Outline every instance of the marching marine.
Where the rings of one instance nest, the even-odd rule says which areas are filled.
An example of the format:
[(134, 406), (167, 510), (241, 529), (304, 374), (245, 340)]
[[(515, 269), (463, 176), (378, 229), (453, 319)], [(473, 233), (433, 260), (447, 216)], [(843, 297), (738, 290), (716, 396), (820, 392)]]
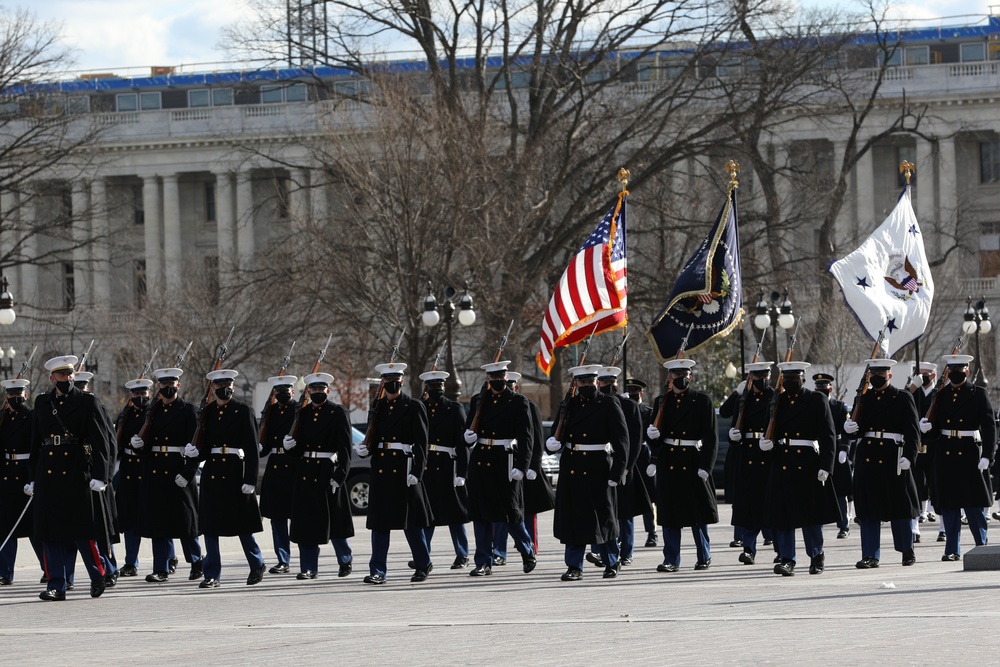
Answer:
[(262, 516), (270, 520), (273, 546), (278, 562), (268, 570), (270, 574), (284, 574), (289, 572), (291, 541), (289, 535), (289, 522), (291, 515), (292, 491), (294, 476), (292, 465), (293, 461), (283, 445), (283, 439), (289, 432), (295, 419), (297, 403), (293, 400), (294, 384), (298, 378), (292, 375), (281, 375), (267, 378), (272, 387), (272, 398), (265, 406), (261, 418), (262, 423), (266, 424), (266, 430), (260, 443), (260, 458), (268, 457), (260, 488), (260, 509)]

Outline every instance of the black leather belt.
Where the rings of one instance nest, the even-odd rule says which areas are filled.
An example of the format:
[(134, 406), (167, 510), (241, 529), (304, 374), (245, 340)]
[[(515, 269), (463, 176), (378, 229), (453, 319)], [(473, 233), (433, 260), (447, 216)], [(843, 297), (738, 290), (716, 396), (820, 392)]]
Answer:
[(44, 446), (51, 446), (74, 445), (79, 443), (79, 439), (72, 436), (68, 436), (52, 435), (51, 437), (43, 439), (42, 444)]

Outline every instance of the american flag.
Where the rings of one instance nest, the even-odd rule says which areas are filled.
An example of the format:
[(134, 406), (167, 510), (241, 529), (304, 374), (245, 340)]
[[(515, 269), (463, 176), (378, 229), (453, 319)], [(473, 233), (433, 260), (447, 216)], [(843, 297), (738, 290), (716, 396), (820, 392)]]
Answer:
[(619, 194), (618, 200), (571, 260), (556, 286), (542, 323), (537, 364), (548, 375), (554, 362), (554, 352), (556, 348), (580, 342), (596, 328), (596, 334), (627, 325), (627, 293), (626, 224), (627, 190)]

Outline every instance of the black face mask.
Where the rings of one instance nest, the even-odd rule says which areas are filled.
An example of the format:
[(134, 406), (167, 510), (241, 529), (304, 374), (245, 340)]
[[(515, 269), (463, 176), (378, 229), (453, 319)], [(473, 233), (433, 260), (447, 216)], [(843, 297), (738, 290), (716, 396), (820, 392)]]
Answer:
[(832, 393), (832, 386), (828, 385), (817, 385), (816, 388), (817, 391), (824, 394), (829, 395)]
[(800, 378), (786, 378), (781, 382), (786, 392), (797, 393), (802, 387), (802, 382)]
[(231, 399), (234, 393), (233, 387), (216, 387), (214, 391), (216, 397), (223, 401)]
[(436, 401), (440, 400), (444, 393), (443, 388), (437, 387), (435, 388), (430, 388), (426, 389), (426, 394), (430, 400)]
[(400, 391), (402, 386), (402, 382), (397, 380), (395, 381), (385, 381), (384, 386), (385, 392), (389, 394), (394, 394)]
[(327, 399), (327, 394), (324, 392), (315, 392), (310, 394), (310, 399), (313, 403), (318, 405), (324, 403)]
[(687, 389), (690, 383), (690, 378), (686, 377), (678, 377), (673, 380), (673, 387), (683, 391)]
[(614, 385), (604, 385), (599, 388), (600, 393), (611, 395), (615, 393), (615, 389)]
[(278, 403), (282, 405), (288, 405), (291, 401), (291, 393), (287, 391), (283, 391), (275, 394), (275, 399)]
[(931, 376), (927, 374), (922, 374), (921, 377), (923, 386), (929, 386), (931, 383)]
[(61, 393), (65, 394), (69, 392), (72, 385), (69, 381), (57, 381), (55, 384), (57, 388)]
[(869, 379), (871, 386), (876, 389), (880, 389), (884, 387), (888, 382), (888, 378), (878, 375), (872, 375)]
[(752, 383), (753, 388), (759, 392), (763, 391), (766, 386), (767, 386), (767, 382), (766, 378), (753, 378)]
[(160, 394), (163, 398), (170, 399), (174, 398), (177, 394), (177, 387), (171, 386), (165, 386), (160, 389)]
[(133, 405), (138, 409), (144, 409), (149, 403), (149, 396), (133, 396), (132, 401)]
[(966, 380), (967, 376), (966, 372), (958, 371), (949, 371), (949, 378), (950, 382), (954, 385), (960, 385)]
[(637, 403), (640, 401), (640, 394), (636, 393), (629, 393), (630, 394), (627, 394), (628, 398)]
[(25, 396), (7, 396), (8, 405), (15, 409), (19, 407), (24, 404), (25, 400)]
[(592, 399), (597, 396), (598, 388), (594, 385), (589, 385), (585, 386), (578, 387), (578, 392), (580, 396), (586, 399)]
[(506, 380), (502, 379), (490, 379), (489, 384), (490, 388), (497, 392), (502, 392), (506, 387)]

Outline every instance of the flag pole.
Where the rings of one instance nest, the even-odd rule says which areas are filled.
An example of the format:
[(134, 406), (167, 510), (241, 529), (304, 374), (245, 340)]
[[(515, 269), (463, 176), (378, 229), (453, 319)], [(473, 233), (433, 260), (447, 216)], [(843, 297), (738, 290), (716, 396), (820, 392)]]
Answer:
[[(903, 174), (905, 179), (905, 187), (908, 193), (911, 189), (911, 176), (915, 169), (915, 165), (907, 160), (903, 160), (899, 165), (899, 173)], [(914, 341), (914, 351), (915, 355), (914, 370), (911, 378), (919, 374), (920, 357), (919, 336)]]
[[(623, 330), (624, 338), (622, 348), (622, 387), (627, 381), (627, 344), (628, 324), (627, 313)], [(620, 183), (622, 192), (626, 194), (628, 181), (630, 177), (630, 171), (622, 166), (617, 173), (617, 179)], [(628, 235), (626, 234), (625, 239), (624, 256), (628, 257), (627, 241)], [(627, 271), (627, 262), (626, 264), (626, 273)]]

